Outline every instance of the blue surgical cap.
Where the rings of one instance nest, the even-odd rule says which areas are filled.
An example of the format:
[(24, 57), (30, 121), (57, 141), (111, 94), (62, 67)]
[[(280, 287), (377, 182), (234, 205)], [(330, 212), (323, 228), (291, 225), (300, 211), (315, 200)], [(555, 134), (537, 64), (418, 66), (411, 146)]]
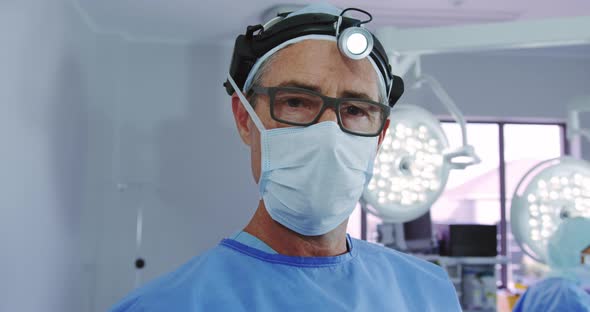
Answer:
[(560, 270), (579, 267), (581, 263), (581, 252), (590, 245), (590, 218), (577, 217), (575, 218), (567, 219), (563, 221), (548, 242), (547, 249), (548, 263), (552, 270)]
[(303, 14), (314, 13), (323, 13), (337, 16), (341, 14), (342, 10), (326, 2), (319, 2), (321, 3), (317, 3), (311, 4), (307, 6), (296, 11), (292, 12), (287, 16), (290, 17)]

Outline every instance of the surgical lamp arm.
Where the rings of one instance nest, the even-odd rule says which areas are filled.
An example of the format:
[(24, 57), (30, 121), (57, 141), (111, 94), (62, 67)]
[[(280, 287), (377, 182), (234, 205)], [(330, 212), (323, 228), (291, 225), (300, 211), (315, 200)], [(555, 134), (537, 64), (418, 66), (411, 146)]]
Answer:
[[(431, 76), (418, 73), (418, 77), (415, 86), (418, 87), (425, 83), (430, 86), (433, 92), (453, 117), (460, 126), (462, 138), (462, 146), (455, 150), (445, 153), (445, 158), (447, 158), (453, 169), (463, 169), (469, 166), (477, 164), (481, 162), (481, 159), (475, 153), (473, 146), (469, 145), (467, 139), (466, 122), (463, 115), (449, 95), (435, 78)], [(467, 158), (470, 160), (464, 161), (452, 161), (458, 158)]]
[(585, 112), (590, 112), (590, 97), (582, 97), (577, 99), (569, 105), (568, 110), (568, 117), (567, 138), (570, 142), (578, 135), (584, 138), (590, 142), (590, 129), (582, 129), (580, 125), (580, 121), (579, 114)]
[(417, 78), (416, 84), (419, 85), (426, 83), (431, 87), (433, 92), (450, 113), (460, 126), (461, 130), (462, 138), (462, 145), (464, 146), (468, 145), (467, 139), (466, 128), (466, 122), (462, 114), (454, 102), (440, 84), (434, 77), (428, 75), (422, 74)]

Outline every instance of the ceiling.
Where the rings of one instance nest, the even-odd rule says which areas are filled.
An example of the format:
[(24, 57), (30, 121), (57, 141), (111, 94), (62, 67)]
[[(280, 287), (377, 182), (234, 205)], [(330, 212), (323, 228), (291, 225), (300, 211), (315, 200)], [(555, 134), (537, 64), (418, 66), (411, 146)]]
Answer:
[[(155, 1), (131, 0), (70, 0), (95, 28), (102, 32), (121, 33), (131, 37), (142, 38), (152, 38), (164, 40), (195, 41), (230, 40), (245, 29), (245, 25), (259, 24), (272, 8), (284, 3), (278, 1), (264, 0), (233, 1), (227, 0), (206, 1), (200, 0), (177, 0)], [(590, 0), (490, 0), (486, 1), (478, 0), (363, 0), (335, 0), (330, 3), (340, 7), (360, 7), (371, 12), (375, 16), (371, 27), (394, 26), (402, 28), (413, 27), (426, 27), (521, 20), (590, 15)], [(289, 5), (304, 5), (311, 1), (289, 0)]]

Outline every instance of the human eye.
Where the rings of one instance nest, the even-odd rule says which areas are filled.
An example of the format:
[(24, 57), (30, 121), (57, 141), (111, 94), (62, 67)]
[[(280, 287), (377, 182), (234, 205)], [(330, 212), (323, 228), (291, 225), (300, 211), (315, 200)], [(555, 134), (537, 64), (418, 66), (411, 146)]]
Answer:
[(315, 107), (317, 100), (309, 96), (304, 94), (291, 93), (289, 94), (282, 94), (275, 98), (275, 105), (276, 105), (290, 109), (311, 109)]
[(285, 101), (286, 105), (291, 108), (298, 108), (303, 106), (306, 104), (304, 99), (297, 97), (286, 98)]
[(347, 103), (342, 105), (341, 112), (349, 116), (359, 117), (368, 116), (369, 114), (366, 105), (361, 105), (353, 103)]

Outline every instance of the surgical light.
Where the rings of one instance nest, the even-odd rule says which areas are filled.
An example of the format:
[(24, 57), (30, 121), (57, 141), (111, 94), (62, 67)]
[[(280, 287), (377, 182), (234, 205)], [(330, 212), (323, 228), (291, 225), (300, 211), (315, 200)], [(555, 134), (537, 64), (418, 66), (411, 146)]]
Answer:
[[(543, 263), (547, 263), (547, 243), (563, 220), (568, 218), (581, 217), (590, 218), (590, 164), (586, 161), (567, 156), (541, 162), (528, 171), (517, 185), (512, 199), (511, 212), (511, 230), (517, 242), (523, 251), (532, 258)], [(568, 126), (568, 139), (571, 140), (574, 135), (580, 135), (590, 140), (590, 131), (580, 128), (578, 115), (579, 111), (590, 111), (590, 97), (573, 103), (570, 107)]]
[(437, 119), (427, 111), (417, 106), (401, 104), (393, 108), (391, 116), (391, 126), (388, 133), (384, 139), (378, 156), (374, 164), (374, 178), (370, 181), (363, 198), (373, 207), (378, 209), (371, 212), (383, 219), (394, 221), (412, 219), (424, 213), (439, 196), (443, 189), (447, 179), (450, 167), (448, 163), (444, 161), (442, 152), (448, 148), (448, 141)]
[(590, 218), (590, 168), (590, 163), (570, 157), (562, 157), (543, 161), (535, 166), (525, 174), (518, 185), (512, 198), (511, 215), (511, 224), (513, 234), (520, 246), (530, 257), (544, 263), (546, 262), (546, 247), (547, 241), (565, 218), (584, 217)]
[(374, 165), (373, 178), (369, 183), (363, 195), (363, 208), (385, 221), (396, 223), (410, 221), (426, 213), (444, 190), (451, 169), (462, 169), (480, 162), (471, 145), (467, 145), (465, 122), (460, 112), (441, 86), (434, 78), (427, 76), (420, 76), (419, 85), (425, 84), (429, 85), (437, 96), (461, 125), (463, 137), (463, 146), (450, 150), (448, 140), (437, 118), (426, 110), (414, 105), (397, 105), (391, 111), (389, 131), (384, 138), (379, 154), (376, 158)]

